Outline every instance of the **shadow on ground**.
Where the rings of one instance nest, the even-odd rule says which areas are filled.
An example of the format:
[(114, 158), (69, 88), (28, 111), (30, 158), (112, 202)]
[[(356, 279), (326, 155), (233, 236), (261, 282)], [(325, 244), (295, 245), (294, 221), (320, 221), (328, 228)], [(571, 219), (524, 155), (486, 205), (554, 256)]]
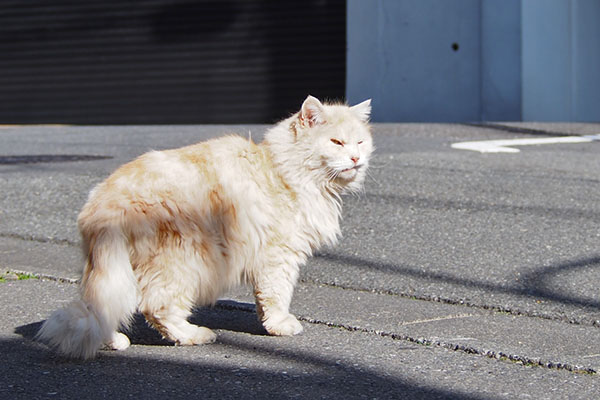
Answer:
[[(265, 338), (263, 330), (254, 313), (249, 311), (253, 305), (242, 303), (228, 302), (214, 308), (200, 310), (193, 315), (193, 322), (201, 321), (212, 329), (229, 330), (243, 334), (221, 334), (216, 344), (191, 348), (159, 348), (168, 345), (138, 317), (134, 321), (131, 336), (134, 343), (145, 345), (122, 352), (101, 351), (96, 359), (85, 361), (67, 360), (57, 356), (42, 345), (26, 340), (0, 340), (0, 348), (4, 361), (0, 366), (0, 373), (4, 383), (0, 384), (0, 397), (21, 398), (164, 398), (314, 398), (325, 398), (464, 399), (477, 399), (481, 397), (432, 388), (410, 381), (365, 369), (352, 362), (341, 362), (337, 357), (326, 356), (317, 342), (309, 349), (283, 345), (277, 338)], [(17, 327), (16, 332), (27, 339), (32, 339), (42, 322)], [(412, 349), (399, 347), (399, 351), (415, 351)]]
[[(268, 334), (258, 319), (255, 310), (254, 304), (234, 301), (232, 300), (221, 300), (213, 307), (205, 307), (196, 309), (190, 319), (190, 322), (199, 325), (215, 330), (223, 330), (265, 336)], [(160, 334), (154, 329), (148, 325), (143, 315), (136, 313), (133, 318), (130, 326), (124, 330), (132, 344), (139, 345), (173, 346), (173, 343), (162, 338)], [(16, 328), (14, 332), (26, 338), (33, 341), (43, 322), (41, 321), (21, 326)]]

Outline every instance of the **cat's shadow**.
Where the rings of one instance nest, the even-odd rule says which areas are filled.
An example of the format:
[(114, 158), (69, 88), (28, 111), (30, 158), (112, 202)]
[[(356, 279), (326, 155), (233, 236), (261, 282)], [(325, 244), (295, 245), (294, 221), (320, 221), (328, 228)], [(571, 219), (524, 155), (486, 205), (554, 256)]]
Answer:
[[(214, 307), (206, 307), (195, 309), (189, 320), (192, 323), (216, 330), (224, 330), (251, 334), (254, 335), (269, 335), (258, 320), (254, 304), (240, 302), (229, 300), (223, 300), (218, 302)], [(165, 339), (154, 329), (148, 325), (143, 315), (136, 313), (129, 328), (125, 333), (129, 338), (132, 344), (145, 345), (155, 345), (166, 346), (173, 345), (173, 343)], [(27, 339), (34, 340), (36, 335), (44, 321), (41, 321), (17, 327), (14, 332)]]

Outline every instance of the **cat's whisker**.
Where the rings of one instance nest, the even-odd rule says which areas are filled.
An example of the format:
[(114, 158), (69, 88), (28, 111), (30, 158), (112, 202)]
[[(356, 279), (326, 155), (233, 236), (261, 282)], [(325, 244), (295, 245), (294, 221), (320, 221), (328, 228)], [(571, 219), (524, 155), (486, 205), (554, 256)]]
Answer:
[(341, 171), (334, 169), (330, 169), (328, 172), (328, 180), (330, 180), (331, 181), (336, 179), (339, 175)]
[(381, 183), (375, 179), (375, 177), (371, 174), (369, 170), (366, 170), (366, 175), (371, 179), (379, 186), (381, 186)]

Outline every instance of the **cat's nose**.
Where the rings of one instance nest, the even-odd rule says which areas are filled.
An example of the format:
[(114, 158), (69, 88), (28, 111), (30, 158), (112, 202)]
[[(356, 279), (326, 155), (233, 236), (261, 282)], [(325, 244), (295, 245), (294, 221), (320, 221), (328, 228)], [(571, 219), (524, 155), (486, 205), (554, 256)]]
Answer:
[(355, 164), (357, 164), (359, 160), (359, 157), (357, 156), (352, 156), (351, 159), (354, 163)]

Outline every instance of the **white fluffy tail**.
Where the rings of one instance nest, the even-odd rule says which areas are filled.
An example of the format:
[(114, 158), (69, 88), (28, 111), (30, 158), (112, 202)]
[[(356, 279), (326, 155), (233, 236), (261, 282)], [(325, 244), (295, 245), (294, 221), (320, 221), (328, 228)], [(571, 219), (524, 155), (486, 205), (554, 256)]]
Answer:
[(81, 299), (70, 304), (67, 308), (56, 311), (43, 324), (36, 338), (68, 357), (87, 359), (93, 357), (103, 344), (109, 342), (119, 327), (128, 324), (138, 305), (138, 286), (131, 266), (126, 242), (120, 230), (107, 230), (100, 232), (89, 240), (88, 258), (81, 284)]

